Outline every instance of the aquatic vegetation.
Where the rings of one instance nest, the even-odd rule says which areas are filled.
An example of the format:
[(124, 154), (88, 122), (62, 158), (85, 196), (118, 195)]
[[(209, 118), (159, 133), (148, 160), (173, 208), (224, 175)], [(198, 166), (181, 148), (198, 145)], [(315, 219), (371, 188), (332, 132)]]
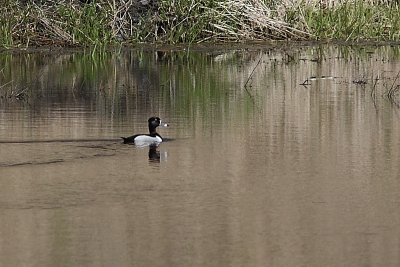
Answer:
[(370, 40), (398, 40), (400, 36), (400, 14), (398, 1), (359, 0), (331, 1), (308, 0), (298, 1), (280, 0), (276, 1), (262, 0), (227, 0), (205, 1), (167, 0), (163, 1), (143, 0), (128, 1), (124, 0), (104, 0), (82, 1), (73, 0), (45, 1), (7, 0), (0, 8), (0, 46), (6, 48), (48, 45), (101, 47), (119, 44), (156, 43), (198, 43), (208, 41), (216, 42), (237, 41), (294, 40), (338, 40), (347, 41)]

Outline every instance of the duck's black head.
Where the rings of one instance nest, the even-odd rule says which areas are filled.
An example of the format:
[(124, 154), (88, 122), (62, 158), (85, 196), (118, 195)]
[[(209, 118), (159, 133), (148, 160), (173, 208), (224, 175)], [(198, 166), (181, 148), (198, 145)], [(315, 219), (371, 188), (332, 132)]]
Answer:
[(168, 127), (168, 124), (162, 124), (162, 120), (158, 117), (152, 117), (148, 119), (148, 123), (150, 135), (151, 134), (156, 132), (156, 128), (160, 126), (164, 127)]

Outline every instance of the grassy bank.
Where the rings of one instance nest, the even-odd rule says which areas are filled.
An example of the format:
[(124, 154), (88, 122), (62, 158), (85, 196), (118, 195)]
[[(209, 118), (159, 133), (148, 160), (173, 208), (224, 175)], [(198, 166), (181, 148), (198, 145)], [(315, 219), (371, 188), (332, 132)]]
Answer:
[(5, 48), (49, 45), (68, 46), (99, 46), (119, 44), (152, 43), (197, 43), (204, 42), (278, 40), (286, 39), (297, 40), (334, 40), (353, 41), (362, 40), (397, 41), (400, 36), (400, 16), (399, 3), (395, 1), (373, 1), (353, 0), (341, 1), (327, 0), (323, 1), (311, 0), (296, 1), (282, 0), (273, 1), (267, 0), (228, 0), (212, 1), (166, 0), (162, 1), (150, 0), (100, 0), (84, 1), (72, 0), (50, 1), (5, 0), (0, 9), (0, 46)]

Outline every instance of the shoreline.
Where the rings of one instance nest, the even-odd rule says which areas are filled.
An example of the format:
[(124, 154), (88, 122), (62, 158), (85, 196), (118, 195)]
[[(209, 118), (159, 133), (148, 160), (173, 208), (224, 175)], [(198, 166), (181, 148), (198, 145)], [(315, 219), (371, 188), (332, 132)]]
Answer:
[(305, 41), (281, 40), (280, 41), (250, 42), (211, 43), (189, 44), (138, 44), (115, 46), (109, 46), (98, 49), (89, 46), (85, 47), (55, 46), (33, 46), (22, 48), (18, 47), (8, 48), (0, 48), (0, 54), (5, 53), (13, 54), (34, 53), (46, 53), (50, 54), (65, 53), (84, 52), (97, 53), (120, 52), (133, 50), (148, 51), (175, 52), (184, 51), (200, 51), (207, 52), (237, 50), (284, 50), (301, 47), (312, 47), (324, 45), (345, 46), (400, 46), (400, 41), (369, 41), (367, 40), (346, 42), (338, 40), (324, 41)]

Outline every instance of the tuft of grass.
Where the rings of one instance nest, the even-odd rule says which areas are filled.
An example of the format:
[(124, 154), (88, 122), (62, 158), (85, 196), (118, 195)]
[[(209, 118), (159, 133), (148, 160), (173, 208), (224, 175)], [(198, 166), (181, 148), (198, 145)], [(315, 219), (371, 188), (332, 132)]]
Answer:
[(9, 21), (3, 22), (5, 23), (0, 22), (0, 37), (1, 35), (0, 42), (0, 47), (4, 47), (8, 48), (13, 46), (13, 39), (11, 30), (11, 26)]
[(93, 3), (85, 5), (79, 8), (63, 3), (56, 7), (56, 11), (59, 18), (58, 20), (53, 20), (52, 25), (46, 24), (55, 29), (55, 31), (60, 37), (65, 39), (72, 44), (90, 45), (111, 44), (114, 42), (114, 35), (109, 23), (110, 19), (110, 15), (108, 11), (101, 6)]
[(164, 1), (159, 1), (158, 6), (156, 11), (149, 11), (141, 16), (137, 24), (133, 26), (134, 30), (134, 34), (132, 37), (132, 42), (162, 42), (174, 44), (179, 43), (187, 43), (200, 42), (208, 39), (209, 34), (206, 32), (210, 30), (210, 21), (214, 19), (210, 11), (215, 7), (215, 2), (203, 0), (199, 1), (184, 1), (166, 0)]
[(293, 38), (296, 39), (302, 39), (309, 34), (292, 26), (284, 20), (282, 14), (285, 10), (279, 10), (275, 3), (271, 2), (268, 6), (267, 2), (261, 1), (243, 0), (237, 1), (233, 0), (231, 1), (218, 1), (215, 9), (211, 11), (213, 15), (214, 20), (211, 25), (213, 26), (214, 30), (212, 33), (219, 39), (224, 40), (224, 39), (237, 41), (244, 40), (260, 40), (283, 39)]
[(347, 1), (339, 5), (327, 8), (318, 8), (311, 6), (306, 6), (302, 11), (302, 19), (309, 33), (317, 39), (322, 40), (342, 40), (347, 41), (370, 40), (398, 40), (400, 36), (400, 14), (399, 5), (395, 2), (388, 4), (370, 4), (361, 0)]

